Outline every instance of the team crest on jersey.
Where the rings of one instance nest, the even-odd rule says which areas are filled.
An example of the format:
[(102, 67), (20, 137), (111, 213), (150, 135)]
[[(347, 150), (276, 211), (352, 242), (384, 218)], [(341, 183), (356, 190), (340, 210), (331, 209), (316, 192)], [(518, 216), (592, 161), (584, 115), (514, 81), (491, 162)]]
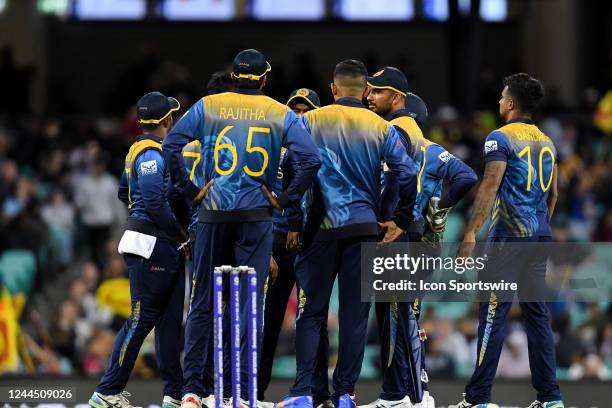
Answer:
[(445, 152), (440, 153), (438, 157), (442, 162), (446, 163), (451, 160), (454, 156), (450, 153), (447, 151), (443, 151)]
[(493, 140), (485, 142), (484, 149), (484, 153), (487, 154), (498, 150), (498, 145), (497, 141)]
[(141, 173), (143, 176), (147, 175), (156, 174), (157, 172), (157, 163), (154, 159), (149, 161), (143, 162), (140, 165), (140, 169)]

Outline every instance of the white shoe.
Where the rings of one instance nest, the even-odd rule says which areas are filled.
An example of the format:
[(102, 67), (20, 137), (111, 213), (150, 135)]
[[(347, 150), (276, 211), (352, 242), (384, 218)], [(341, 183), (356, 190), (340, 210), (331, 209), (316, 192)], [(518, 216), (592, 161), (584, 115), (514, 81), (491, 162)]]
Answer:
[(168, 396), (163, 396), (162, 408), (180, 408), (181, 404), (180, 400), (173, 399), (172, 397)]
[(93, 393), (88, 402), (89, 405), (94, 408), (140, 408), (131, 405), (127, 397), (131, 396), (130, 392), (124, 391), (120, 393), (115, 395), (104, 395), (97, 392)]
[(197, 394), (188, 393), (183, 396), (181, 403), (180, 408), (202, 408), (202, 402), (199, 396), (195, 395)]
[(364, 405), (359, 406), (358, 408), (413, 408), (413, 404), (411, 403), (410, 398), (407, 396), (400, 400), (393, 401), (385, 400), (380, 398), (370, 404)]
[(415, 408), (436, 408), (435, 405), (435, 401), (428, 391), (424, 391), (422, 401), (419, 403), (413, 404)]
[(274, 404), (273, 402), (258, 401), (258, 408), (273, 408)]
[(477, 404), (473, 404), (467, 403), (464, 398), (462, 401), (455, 405), (449, 405), (448, 408), (498, 408), (500, 407), (496, 404), (491, 403)]
[(215, 408), (215, 402), (216, 402), (214, 394), (211, 394), (206, 397), (201, 399), (202, 406), (204, 406), (204, 405), (208, 408)]

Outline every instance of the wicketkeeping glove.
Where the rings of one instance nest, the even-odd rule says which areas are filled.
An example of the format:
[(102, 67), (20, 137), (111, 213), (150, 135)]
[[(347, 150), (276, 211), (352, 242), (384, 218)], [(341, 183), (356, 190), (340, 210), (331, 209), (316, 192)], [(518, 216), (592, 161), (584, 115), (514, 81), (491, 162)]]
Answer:
[(448, 214), (452, 207), (441, 209), (438, 208), (438, 204), (441, 199), (438, 197), (431, 197), (429, 201), (426, 217), (427, 223), (423, 236), (422, 241), (436, 245), (442, 241)]

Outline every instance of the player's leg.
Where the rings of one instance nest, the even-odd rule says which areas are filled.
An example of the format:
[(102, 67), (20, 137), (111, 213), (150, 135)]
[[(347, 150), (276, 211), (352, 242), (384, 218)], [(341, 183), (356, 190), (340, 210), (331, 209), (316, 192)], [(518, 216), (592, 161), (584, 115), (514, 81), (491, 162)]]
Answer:
[(132, 306), (131, 314), (116, 337), (109, 364), (89, 404), (97, 408), (101, 408), (109, 406), (125, 406), (130, 403), (121, 395), (127, 383), (144, 339), (153, 328), (165, 309), (171, 294), (170, 286), (179, 264), (179, 257), (174, 245), (167, 241), (158, 239), (152, 254), (148, 260), (136, 255), (128, 254), (124, 255), (130, 278), (130, 290)]
[[(540, 254), (545, 251), (538, 251), (541, 253), (530, 256), (529, 267), (523, 272), (518, 291), (519, 299), (536, 300), (539, 301), (527, 302), (521, 301), (520, 303), (525, 323), (528, 342), (528, 352), (531, 372), (532, 384), (537, 393), (537, 402), (553, 402), (562, 400), (560, 391), (556, 376), (556, 369), (555, 346), (551, 325), (550, 312), (544, 300), (542, 294), (529, 291), (529, 288), (546, 288), (545, 278), (547, 257)], [(539, 249), (535, 247), (534, 252)]]
[(290, 295), (295, 283), (294, 264), (297, 253), (286, 251), (285, 240), (273, 243), (273, 256), (278, 266), (278, 276), (273, 284), (269, 279), (265, 298), (263, 340), (261, 355), (261, 362), (258, 377), (258, 397), (264, 401), (264, 394), (270, 382), (273, 362), (279, 336), (283, 322), (288, 301)]
[[(261, 222), (239, 223), (232, 225), (232, 235), (235, 239), (234, 246), (234, 253), (236, 266), (244, 265), (255, 268), (257, 279), (257, 329), (258, 337), (257, 342), (258, 358), (257, 365), (259, 365), (263, 335), (264, 305), (265, 296), (264, 289), (266, 281), (268, 277), (270, 257), (272, 253), (272, 221)], [(241, 398), (245, 401), (249, 401), (249, 375), (248, 366), (247, 327), (249, 306), (246, 301), (248, 292), (248, 279), (241, 279), (240, 288), (241, 301), (240, 315), (242, 324), (241, 331), (241, 354), (242, 358), (241, 371)]]
[(402, 302), (393, 302), (390, 306), (389, 320), (391, 327), (391, 331), (396, 333), (396, 338), (393, 355), (390, 359), (390, 363), (383, 377), (383, 391), (380, 398), (386, 401), (403, 401), (407, 394), (414, 403), (421, 402), (423, 394), (420, 375), (422, 363), (421, 343), (418, 333), (418, 326), (410, 303)]
[(359, 237), (345, 239), (340, 242), (341, 249), (337, 259), (341, 262), (338, 266), (339, 300), (339, 344), (338, 359), (333, 377), (334, 397), (338, 399), (337, 406), (347, 403), (354, 406), (354, 402), (345, 396), (354, 394), (354, 387), (360, 373), (364, 354), (367, 331), (368, 315), (370, 307), (370, 302), (361, 302), (361, 242), (375, 241), (375, 237)]
[(200, 397), (208, 393), (203, 386), (203, 375), (205, 362), (212, 335), (212, 273), (215, 266), (220, 266), (228, 261), (227, 249), (229, 245), (228, 240), (227, 224), (200, 223), (196, 227), (196, 246), (197, 250), (194, 254), (194, 278), (192, 282), (192, 286), (189, 310), (185, 327), (185, 352), (183, 372), (183, 407), (200, 406)]
[(298, 289), (298, 315), (296, 319), (296, 380), (290, 392), (290, 396), (312, 396), (314, 384), (313, 378), (319, 357), (320, 343), (322, 327), (326, 324), (330, 298), (335, 277), (335, 263), (338, 243), (334, 241), (314, 241), (300, 252), (296, 259), (295, 268), (296, 282)]
[(312, 381), (313, 391), (313, 402), (316, 408), (329, 408), (333, 406), (328, 386), (329, 382), (328, 370), (329, 352), (329, 342), (327, 326), (327, 318), (321, 326), (318, 351), (318, 356)]
[[(505, 337), (507, 333), (507, 315), (512, 303), (512, 299), (508, 293), (498, 293), (490, 292), (488, 302), (481, 299), (479, 306), (479, 321), (476, 365), (472, 376), (466, 388), (465, 400), (472, 404), (482, 404), (490, 402), (492, 387)], [(519, 254), (514, 251), (512, 246), (505, 245), (508, 239), (498, 238), (487, 243), (487, 247), (485, 251), (488, 261), (485, 268), (479, 276), (479, 280), (493, 282), (502, 280), (512, 281), (512, 278), (517, 276), (523, 266), (517, 261)]]
[(182, 342), (176, 341), (182, 338), (181, 327), (182, 329), (183, 308), (185, 295), (185, 269), (181, 266), (177, 272), (173, 274), (173, 278), (169, 285), (171, 292), (167, 307), (155, 326), (155, 337), (156, 357), (162, 380), (164, 384), (164, 399), (163, 408), (172, 408), (180, 405), (182, 395), (183, 375), (180, 360), (180, 354), (182, 350)]

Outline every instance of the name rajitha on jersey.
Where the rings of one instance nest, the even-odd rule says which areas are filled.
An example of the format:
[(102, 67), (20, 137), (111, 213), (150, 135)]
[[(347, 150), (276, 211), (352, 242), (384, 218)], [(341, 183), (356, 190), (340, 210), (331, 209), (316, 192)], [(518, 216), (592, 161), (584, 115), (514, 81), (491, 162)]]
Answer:
[[(174, 181), (186, 194), (188, 198), (194, 198), (199, 190), (189, 179), (183, 163), (176, 164), (177, 150), (192, 140), (200, 140), (202, 158), (203, 182), (215, 180), (201, 204), (200, 221), (221, 222), (218, 215), (207, 217), (208, 212), (240, 212), (240, 216), (251, 221), (271, 219), (271, 205), (260, 187), (265, 184), (271, 191), (275, 186), (282, 145), (292, 150), (299, 165), (297, 174), (293, 181), (279, 197), (282, 205), (288, 206), (290, 202), (298, 202), (320, 165), (319, 154), (301, 120), (287, 107), (257, 91), (245, 91), (245, 93), (230, 92), (207, 96), (195, 103), (177, 123), (164, 141), (164, 150), (170, 153)], [(240, 221), (234, 215), (230, 221)]]
[(490, 228), (489, 237), (530, 237), (538, 235), (550, 235), (550, 230), (546, 202), (553, 178), (553, 169), (556, 162), (556, 149), (550, 138), (542, 132), (528, 120), (519, 119), (510, 122), (501, 128), (490, 133), (486, 139), (484, 146), (484, 156), (486, 162), (495, 161), (505, 161), (507, 165), (505, 173), (498, 191), (491, 217), (492, 221)]

